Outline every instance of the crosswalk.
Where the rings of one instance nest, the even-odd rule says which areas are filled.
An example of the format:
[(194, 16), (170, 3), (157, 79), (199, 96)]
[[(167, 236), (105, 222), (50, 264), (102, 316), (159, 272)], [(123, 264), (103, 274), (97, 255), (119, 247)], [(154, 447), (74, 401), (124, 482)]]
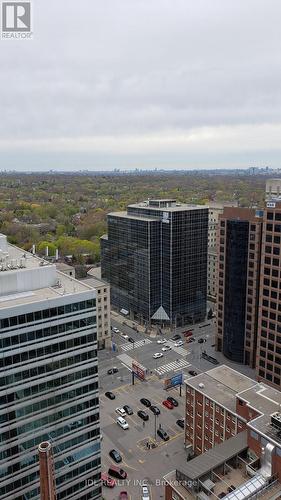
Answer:
[(182, 347), (175, 347), (173, 341), (168, 341), (167, 340), (166, 345), (169, 345), (173, 351), (174, 350), (177, 354), (183, 355), (181, 356), (185, 356), (190, 353), (187, 350)]
[(144, 339), (136, 341), (135, 340), (134, 344), (129, 342), (120, 346), (121, 350), (125, 351), (129, 351), (143, 346), (151, 343), (153, 342), (149, 339)]
[(154, 370), (158, 375), (162, 375), (169, 372), (174, 371), (178, 371), (184, 368), (186, 368), (191, 365), (190, 364), (186, 359), (179, 359), (178, 361), (174, 361), (166, 364), (159, 367)]

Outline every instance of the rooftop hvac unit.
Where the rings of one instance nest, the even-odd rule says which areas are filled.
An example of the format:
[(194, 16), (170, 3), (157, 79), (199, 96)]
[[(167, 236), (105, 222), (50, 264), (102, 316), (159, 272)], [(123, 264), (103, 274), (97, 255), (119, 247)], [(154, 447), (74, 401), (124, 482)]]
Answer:
[(280, 430), (281, 430), (281, 413), (277, 412), (275, 412), (275, 413), (271, 415), (271, 423), (272, 425)]
[(199, 383), (198, 386), (199, 388), (204, 389), (204, 387), (205, 387), (203, 383)]

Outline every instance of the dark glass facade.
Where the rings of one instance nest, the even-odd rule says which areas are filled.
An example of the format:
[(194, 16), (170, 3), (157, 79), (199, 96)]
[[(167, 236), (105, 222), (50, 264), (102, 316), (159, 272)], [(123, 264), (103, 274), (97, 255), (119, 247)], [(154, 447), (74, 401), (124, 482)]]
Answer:
[(1, 318), (0, 339), (0, 484), (0, 500), (27, 500), (40, 498), (39, 485), (38, 445), (44, 441), (49, 441), (53, 444), (57, 493), (57, 500), (78, 500), (96, 499), (101, 497), (100, 475), (100, 443), (96, 327), (96, 307), (94, 295), (87, 292), (86, 297), (71, 303), (63, 298), (58, 298), (56, 306), (38, 310), (38, 305), (24, 313), (24, 307), (18, 307), (19, 313)]
[(227, 221), (226, 234), (225, 278), (224, 297), (224, 325), (223, 348), (223, 354), (230, 359), (236, 362), (243, 363), (244, 359), (245, 327), (247, 282), (248, 262), (249, 221), (234, 221)]
[(127, 213), (108, 214), (108, 236), (101, 238), (101, 246), (102, 278), (109, 282), (111, 286), (111, 300), (113, 305), (119, 309), (127, 309), (132, 317), (149, 322), (176, 322), (197, 321), (205, 317), (206, 307), (208, 216), (208, 209), (182, 205), (178, 206), (167, 201), (164, 206), (155, 207), (151, 202), (146, 207), (141, 204), (129, 206)]

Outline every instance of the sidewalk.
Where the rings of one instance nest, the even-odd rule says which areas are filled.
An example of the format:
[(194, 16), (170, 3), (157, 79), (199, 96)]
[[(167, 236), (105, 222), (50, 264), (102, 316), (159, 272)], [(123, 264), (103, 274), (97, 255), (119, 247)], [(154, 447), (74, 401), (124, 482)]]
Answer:
[(148, 331), (146, 329), (143, 325), (138, 324), (138, 323), (127, 318), (118, 313), (117, 311), (111, 310), (111, 314), (114, 319), (120, 323), (124, 324), (124, 325), (128, 326), (137, 332), (140, 332), (154, 339), (157, 335), (157, 331), (153, 328), (152, 330)]

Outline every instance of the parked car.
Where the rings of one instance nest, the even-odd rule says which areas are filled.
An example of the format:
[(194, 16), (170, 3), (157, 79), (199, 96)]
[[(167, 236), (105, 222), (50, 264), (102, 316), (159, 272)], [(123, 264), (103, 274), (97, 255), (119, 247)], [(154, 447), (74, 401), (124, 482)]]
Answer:
[(159, 415), (161, 413), (159, 408), (156, 406), (150, 406), (150, 412), (151, 410), (154, 415)]
[(193, 376), (196, 376), (198, 373), (194, 370), (189, 370), (188, 373)]
[(183, 429), (184, 429), (184, 419), (178, 419), (176, 422), (177, 425)]
[(124, 405), (123, 409), (125, 410), (126, 414), (131, 415), (133, 414), (133, 412), (132, 408), (128, 405)]
[(167, 345), (165, 346), (161, 349), (164, 353), (165, 352), (171, 350), (171, 346)]
[(116, 485), (116, 481), (109, 476), (109, 475), (105, 473), (101, 473), (101, 479), (103, 486), (110, 487), (108, 488), (112, 488)]
[(107, 372), (108, 375), (112, 375), (113, 374), (118, 373), (118, 371), (119, 371), (117, 367), (112, 367), (114, 368), (109, 369)]
[(129, 498), (128, 493), (125, 491), (121, 491), (119, 495), (119, 500), (128, 500)]
[(206, 339), (200, 338), (198, 339), (198, 343), (201, 343), (199, 344), (206, 342)]
[(144, 485), (143, 487), (142, 485), (142, 500), (150, 500), (150, 495), (148, 487)]
[(108, 474), (119, 479), (126, 479), (127, 477), (127, 472), (123, 469), (113, 465), (108, 469)]
[(187, 337), (192, 336), (193, 332), (192, 330), (188, 330), (181, 333), (185, 336), (183, 337)]
[(160, 353), (158, 352), (154, 354), (153, 357), (155, 359), (157, 359), (163, 357), (163, 353)]
[(158, 341), (157, 339), (157, 344), (164, 344), (168, 341), (165, 339), (159, 339)]
[(157, 435), (163, 439), (164, 441), (168, 441), (170, 439), (168, 434), (167, 433), (167, 432), (160, 428), (157, 431)]
[(126, 415), (126, 413), (124, 409), (125, 408), (119, 407), (115, 409), (115, 412), (121, 416), (121, 417), (125, 417)]
[(177, 334), (175, 334), (172, 338), (171, 340), (176, 341), (180, 339), (181, 339), (181, 335)]
[(182, 340), (178, 340), (180, 341), (175, 342), (174, 346), (177, 347), (183, 346), (184, 344)]
[(186, 339), (186, 343), (190, 343), (195, 341), (195, 338), (193, 337), (189, 337)]
[(122, 417), (118, 417), (117, 420), (117, 424), (124, 430), (130, 429), (129, 428), (129, 426), (126, 420)]
[(113, 327), (113, 332), (116, 333), (120, 333), (120, 331), (117, 327)]
[(140, 409), (137, 413), (137, 414), (141, 419), (145, 421), (149, 420), (149, 416), (145, 411), (141, 410)]
[(105, 391), (105, 396), (111, 400), (114, 400), (115, 398), (114, 392), (113, 394), (111, 391), (107, 391), (106, 393)]
[(170, 397), (167, 397), (167, 401), (169, 401), (174, 407), (178, 407), (178, 401), (174, 398), (172, 396), (168, 396)]
[(144, 406), (149, 407), (151, 406), (151, 404), (150, 400), (149, 400), (146, 398), (141, 398), (140, 401)]
[[(117, 463), (123, 462), (122, 461), (122, 457), (118, 451), (114, 449), (112, 449), (109, 453), (110, 457)], [(111, 475), (112, 475), (109, 471), (107, 472)]]
[(165, 407), (169, 409), (173, 409), (174, 407), (172, 403), (168, 400), (164, 400), (162, 403)]

